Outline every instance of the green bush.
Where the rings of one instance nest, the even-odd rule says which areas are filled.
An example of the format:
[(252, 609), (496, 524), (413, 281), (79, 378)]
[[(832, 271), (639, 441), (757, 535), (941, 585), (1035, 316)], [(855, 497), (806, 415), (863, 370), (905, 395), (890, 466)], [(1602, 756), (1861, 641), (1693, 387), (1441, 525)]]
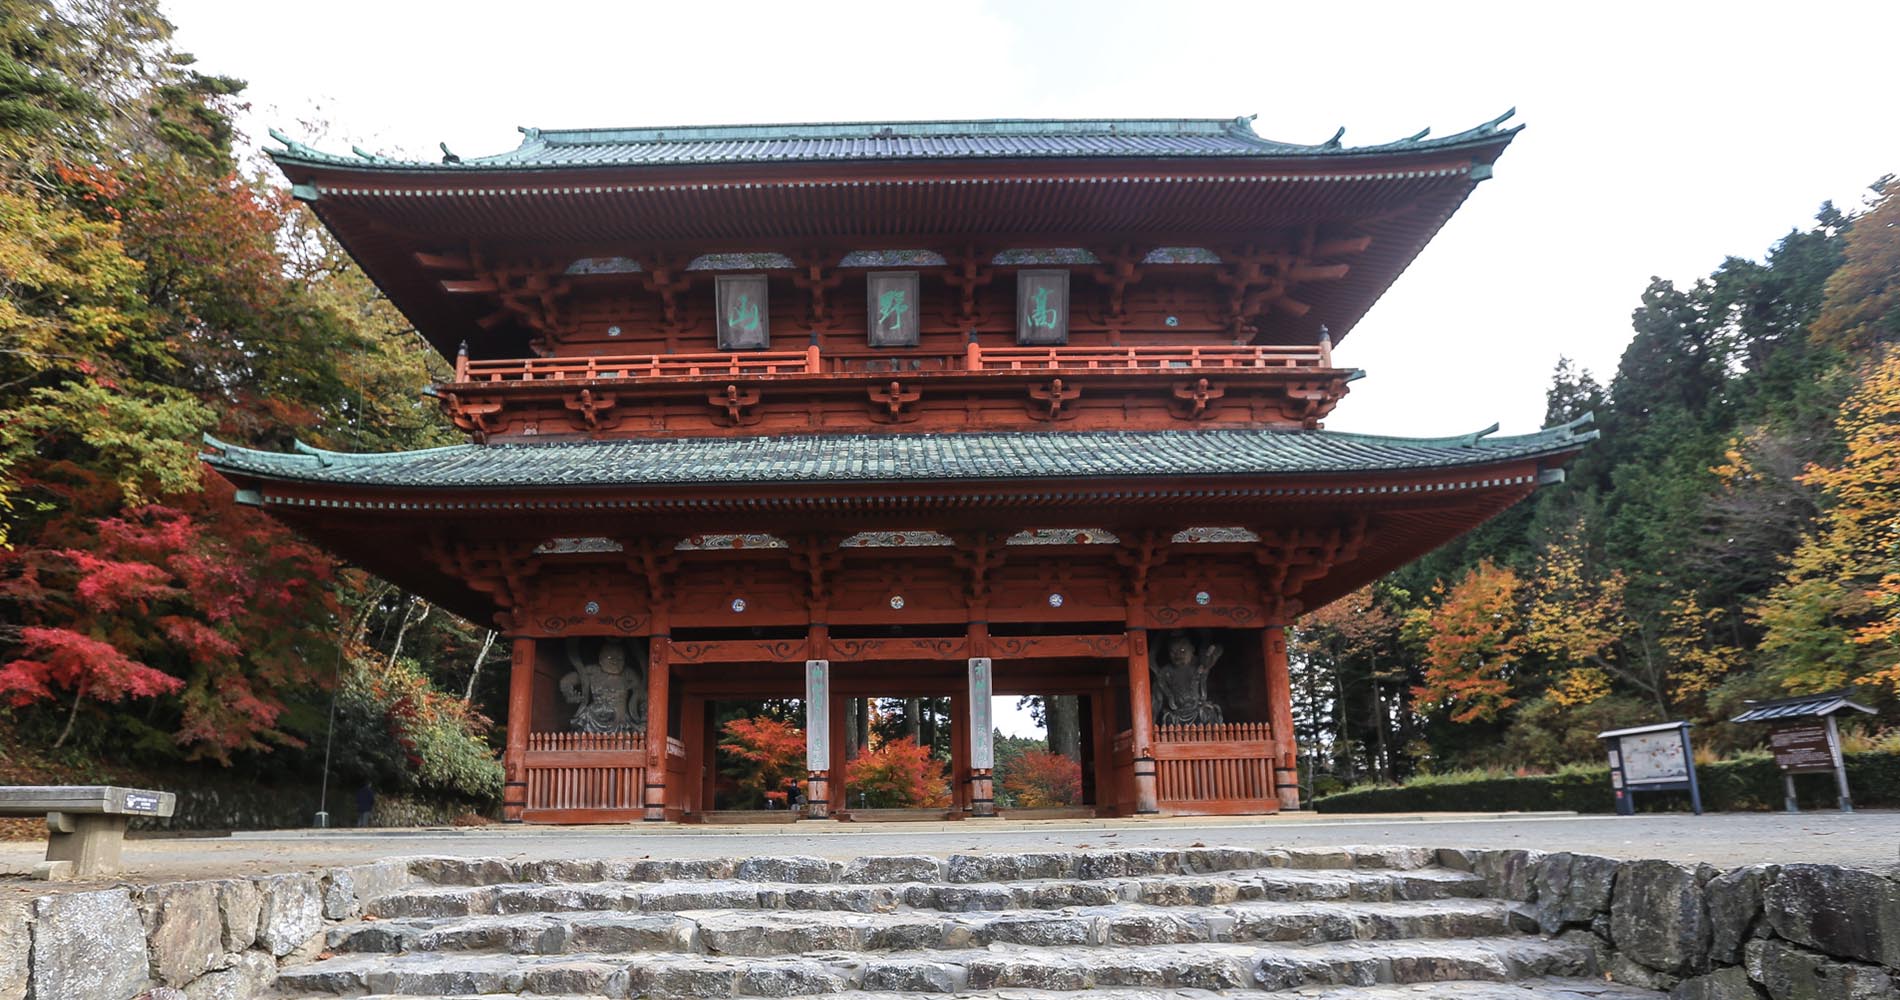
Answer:
[[(1321, 813), (1369, 813), (1423, 811), (1528, 812), (1549, 811), (1614, 813), (1615, 805), (1607, 767), (1574, 767), (1552, 775), (1513, 777), (1469, 772), (1434, 776), (1400, 786), (1362, 788), (1317, 798), (1312, 806)], [(1783, 800), (1782, 779), (1769, 754), (1755, 754), (1698, 766), (1698, 782), (1705, 811), (1753, 811), (1781, 809)], [(1849, 783), (1857, 807), (1900, 807), (1900, 752), (1883, 750), (1845, 754)], [(1831, 773), (1796, 776), (1797, 794), (1804, 809), (1829, 809), (1835, 806), (1835, 787)], [(1638, 810), (1688, 810), (1687, 792), (1643, 794), (1635, 799)]]

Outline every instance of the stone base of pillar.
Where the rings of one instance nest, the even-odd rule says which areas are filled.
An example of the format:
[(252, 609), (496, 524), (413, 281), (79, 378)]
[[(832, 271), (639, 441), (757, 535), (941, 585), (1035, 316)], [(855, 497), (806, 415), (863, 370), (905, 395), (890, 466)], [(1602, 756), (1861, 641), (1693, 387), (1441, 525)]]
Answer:
[(978, 817), (994, 817), (996, 813), (993, 790), (993, 777), (990, 769), (974, 769), (970, 780), (971, 798), (971, 815)]
[(1283, 810), (1300, 810), (1300, 796), (1297, 769), (1276, 766), (1274, 770), (1277, 795)]
[(1136, 807), (1135, 812), (1139, 815), (1150, 815), (1159, 813), (1157, 780), (1155, 759), (1149, 757), (1138, 757), (1134, 762), (1134, 778)]
[(504, 784), (504, 800), (502, 808), (502, 818), (505, 823), (522, 823), (522, 814), (525, 809), (526, 791), (526, 782), (510, 781)]
[(808, 775), (806, 791), (806, 808), (805, 819), (829, 819), (830, 789), (828, 771), (810, 771)]
[(648, 822), (665, 822), (665, 785), (648, 783), (646, 787), (646, 796), (644, 820)]

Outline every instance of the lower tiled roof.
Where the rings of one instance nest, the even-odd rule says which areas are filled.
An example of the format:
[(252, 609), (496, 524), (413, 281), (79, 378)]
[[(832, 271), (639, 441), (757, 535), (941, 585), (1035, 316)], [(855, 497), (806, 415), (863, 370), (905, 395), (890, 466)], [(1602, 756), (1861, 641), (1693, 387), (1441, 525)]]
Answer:
[(233, 478), (396, 487), (501, 488), (705, 485), (749, 483), (910, 482), (1353, 473), (1456, 468), (1573, 451), (1596, 436), (1587, 418), (1529, 435), (1497, 437), (1487, 431), (1456, 438), (1417, 439), (1328, 432), (1223, 429), (1109, 432), (978, 432), (947, 434), (808, 435), (740, 438), (629, 439), (601, 441), (469, 445), (382, 454), (340, 454), (301, 446), (292, 454), (247, 449), (209, 439), (205, 462)]

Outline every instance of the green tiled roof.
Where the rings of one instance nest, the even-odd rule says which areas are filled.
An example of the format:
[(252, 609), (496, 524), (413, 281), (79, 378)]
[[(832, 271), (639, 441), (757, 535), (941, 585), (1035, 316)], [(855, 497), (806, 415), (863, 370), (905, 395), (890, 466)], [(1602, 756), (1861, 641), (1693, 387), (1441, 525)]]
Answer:
[(1323, 143), (1303, 144), (1263, 139), (1254, 133), (1250, 119), (990, 120), (874, 123), (836, 123), (593, 129), (522, 129), (523, 140), (516, 149), (490, 156), (458, 157), (446, 151), (441, 161), (408, 161), (356, 150), (354, 156), (326, 153), (271, 132), (287, 148), (270, 152), (279, 162), (394, 170), (521, 170), (586, 167), (854, 160), (942, 160), (1046, 158), (1273, 158), (1340, 157), (1449, 148), (1496, 141), (1518, 131), (1500, 127), (1514, 112), (1451, 136), (1428, 138), (1429, 129), (1402, 139), (1360, 147), (1343, 145), (1343, 129)]
[(1443, 469), (1570, 452), (1597, 436), (1587, 418), (1529, 435), (1497, 437), (1489, 430), (1457, 438), (1417, 439), (1315, 431), (1234, 430), (827, 435), (732, 438), (634, 439), (583, 442), (470, 445), (381, 454), (343, 454), (300, 446), (297, 454), (252, 450), (208, 439), (207, 463), (229, 477), (366, 486), (444, 489), (715, 485), (757, 483), (1000, 481), (1035, 479), (1320, 474)]

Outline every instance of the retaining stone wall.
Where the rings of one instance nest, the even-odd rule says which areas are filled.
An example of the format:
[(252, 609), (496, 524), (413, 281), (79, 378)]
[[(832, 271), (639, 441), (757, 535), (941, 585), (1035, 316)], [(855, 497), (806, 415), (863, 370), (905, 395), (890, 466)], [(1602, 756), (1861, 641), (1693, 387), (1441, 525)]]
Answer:
[(1900, 882), (1876, 872), (1818, 864), (1752, 865), (1724, 872), (1707, 865), (1687, 866), (1660, 860), (1625, 861), (1580, 854), (1513, 851), (1439, 851), (1441, 863), (1485, 874), (1494, 895), (1526, 903), (1546, 934), (1586, 927), (1604, 943), (1603, 968), (1618, 982), (1668, 991), (1674, 1000), (1900, 1000)]
[[(1669, 992), (1676, 1000), (1900, 1000), (1900, 882), (1878, 873), (1817, 864), (1757, 865), (1727, 871), (1655, 860), (1629, 861), (1567, 853), (1357, 848), (1301, 852), (1306, 866), (1349, 867), (1357, 863), (1409, 869), (1430, 862), (1484, 876), (1489, 896), (1520, 902), (1545, 933), (1588, 931), (1601, 943), (1600, 965), (1617, 981)], [(481, 859), (406, 859), (330, 869), (322, 873), (175, 883), (59, 893), (28, 899), (0, 899), (0, 1000), (132, 1000), (248, 1000), (268, 987), (280, 965), (308, 961), (321, 947), (325, 923), (355, 918), (369, 899), (428, 879), (451, 882), (456, 871), (480, 874)], [(1224, 856), (1261, 853), (1202, 849), (1187, 851), (1083, 852), (1063, 860), (1051, 855), (961, 855), (947, 863), (968, 880), (1035, 878), (1043, 873), (1118, 875), (1139, 860), (1142, 870), (1198, 868)], [(779, 871), (790, 859), (758, 858), (677, 864), (680, 875), (807, 881), (902, 879), (914, 858), (866, 859), (809, 872)], [(547, 876), (561, 877), (604, 866), (597, 862), (551, 862)], [(537, 874), (493, 861), (507, 879)]]

